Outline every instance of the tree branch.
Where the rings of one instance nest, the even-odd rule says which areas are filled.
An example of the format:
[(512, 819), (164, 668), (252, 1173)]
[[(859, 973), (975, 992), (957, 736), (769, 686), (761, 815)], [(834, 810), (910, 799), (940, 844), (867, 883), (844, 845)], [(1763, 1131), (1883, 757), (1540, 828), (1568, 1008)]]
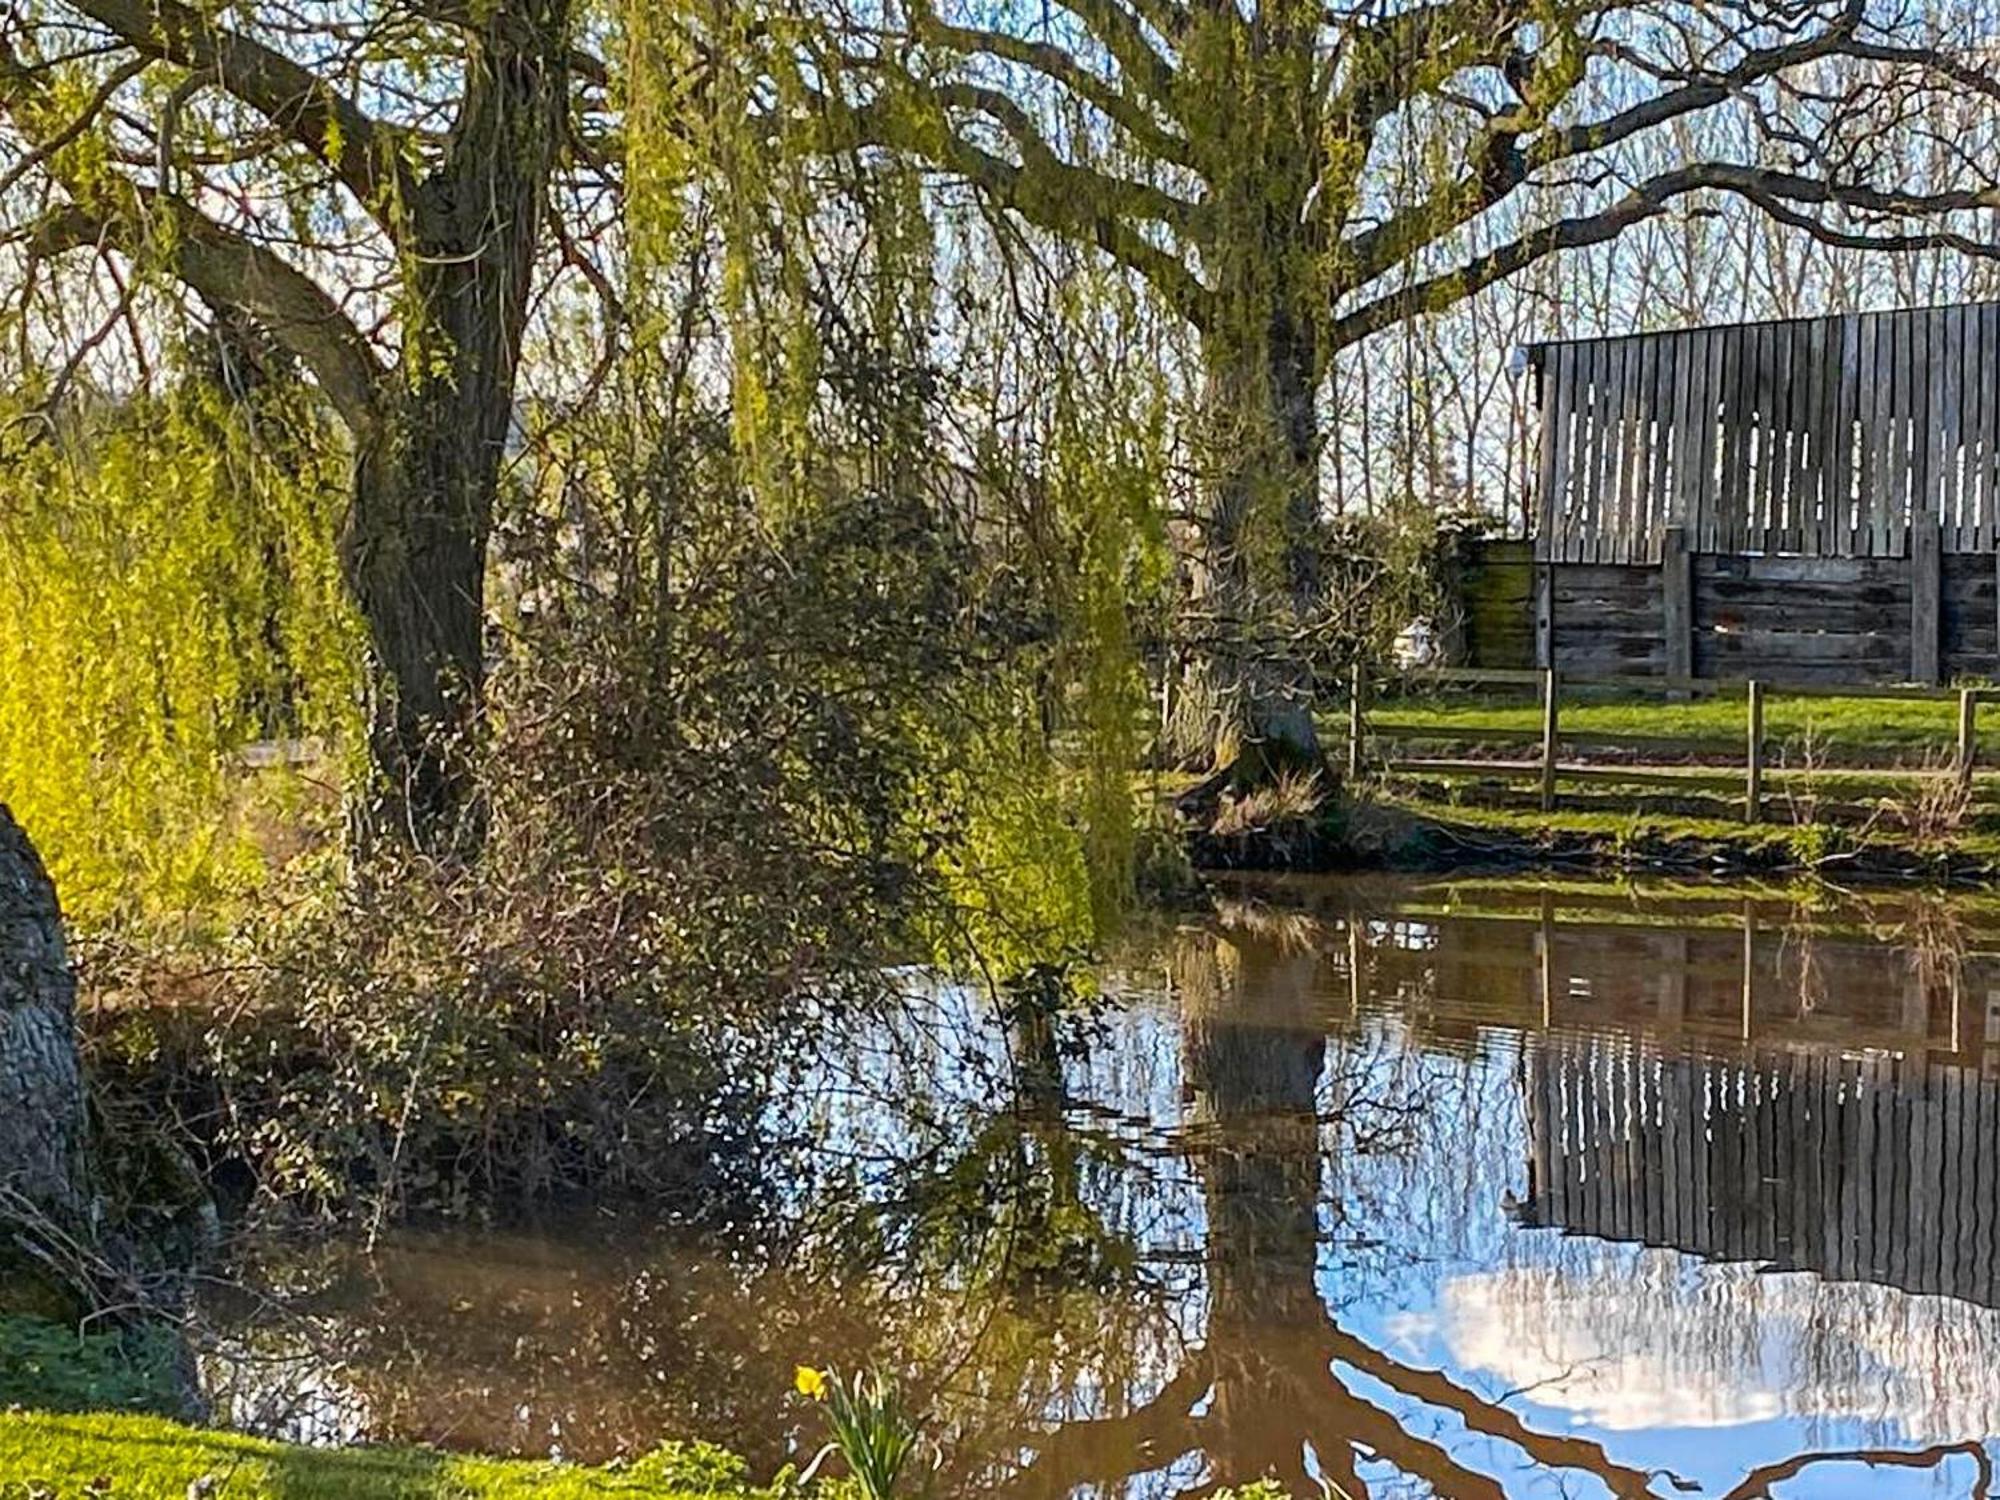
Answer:
[(1160, 123), (1145, 105), (1126, 96), (1115, 84), (1094, 75), (1063, 47), (1010, 33), (946, 23), (928, 3), (913, 23), (912, 34), (917, 41), (941, 45), (964, 55), (980, 54), (1028, 68), (1059, 85), (1115, 123), (1159, 158), (1189, 168), (1194, 163), (1189, 141)]
[[(1606, 242), (1638, 222), (1656, 216), (1681, 196), (1705, 190), (1732, 193), (1787, 222), (1827, 237), (1845, 233), (1815, 221), (1791, 205), (1833, 207), (1890, 217), (1925, 218), (1978, 209), (2000, 208), (2000, 187), (1919, 194), (1817, 180), (1779, 171), (1727, 163), (1698, 163), (1649, 178), (1600, 212), (1557, 220), (1474, 258), (1454, 270), (1388, 292), (1335, 319), (1330, 330), (1331, 347), (1340, 349), (1406, 318), (1462, 299), (1555, 252)], [(1969, 248), (1978, 242), (1936, 230), (1921, 240), (1911, 239), (1909, 249), (1932, 244)], [(1904, 248), (1893, 236), (1867, 237), (1868, 247)], [(1981, 246), (1976, 253), (2000, 256), (2000, 246)]]
[[(357, 442), (367, 440), (378, 421), (377, 392), (388, 375), (351, 321), (316, 283), (272, 252), (222, 228), (180, 200), (154, 194), (151, 203), (164, 231), (165, 253), (177, 278), (209, 302), (241, 308), (308, 367)], [(97, 213), (73, 202), (48, 212), (30, 225), (24, 239), (30, 255), (46, 259), (81, 248), (116, 249), (131, 259), (141, 259), (149, 244), (142, 228), (127, 216)]]
[(1043, 143), (1046, 160), (1031, 158), (1021, 166), (982, 147), (956, 131), (940, 106), (927, 121), (883, 102), (857, 106), (816, 91), (811, 96), (826, 120), (836, 125), (837, 145), (869, 145), (909, 152), (935, 168), (966, 179), (1000, 205), (1051, 232), (1086, 239), (1146, 281), (1198, 330), (1210, 326), (1209, 291), (1178, 257), (1147, 240), (1124, 214), (1136, 207), (1146, 218), (1172, 214), (1165, 222), (1174, 224), (1193, 207), (1165, 194), (1066, 163)]
[(1843, 26), (1803, 40), (1748, 52), (1728, 70), (1695, 78), (1599, 120), (1554, 129), (1523, 142), (1544, 125), (1554, 101), (1544, 101), (1540, 108), (1496, 114), (1466, 151), (1474, 170), (1430, 197), (1346, 241), (1348, 288), (1359, 288), (1499, 204), (1543, 168), (1623, 142), (1641, 132), (1712, 107), (1788, 69), (1853, 50), (1852, 28)]
[(180, 0), (71, 0), (78, 10), (109, 29), (141, 54), (210, 75), (224, 91), (266, 116), (295, 143), (329, 165), (357, 200), (391, 236), (397, 233), (399, 205), (410, 201), (411, 179), (401, 153), (402, 132), (375, 119), (316, 73), (273, 49), (222, 26)]

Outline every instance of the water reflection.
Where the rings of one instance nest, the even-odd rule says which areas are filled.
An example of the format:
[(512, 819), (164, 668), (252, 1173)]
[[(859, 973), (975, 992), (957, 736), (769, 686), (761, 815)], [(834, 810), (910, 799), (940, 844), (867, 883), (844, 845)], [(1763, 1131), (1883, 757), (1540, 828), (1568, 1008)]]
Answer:
[(2000, 910), (1931, 898), (1822, 906), (1555, 888), (1400, 887), (1296, 881), (1242, 887), (1209, 918), (1157, 933), (1103, 976), (1112, 1005), (1086, 1025), (1052, 1019), (1053, 975), (993, 1011), (968, 991), (925, 986), (902, 1025), (855, 1037), (815, 1064), (789, 1120), (811, 1147), (787, 1164), (781, 1221), (748, 1242), (699, 1246), (604, 1219), (530, 1235), (404, 1236), (371, 1259), (336, 1250), (273, 1259), (287, 1313), (222, 1308), (234, 1374), (237, 1413), (324, 1436), (385, 1435), (594, 1457), (690, 1430), (734, 1444), (768, 1467), (807, 1440), (786, 1380), (796, 1359), (886, 1360), (913, 1370), (937, 1412), (948, 1490), (977, 1494), (1178, 1496), (1271, 1475), (1298, 1493), (1382, 1497), (1986, 1494), (1989, 1438), (2000, 1432), (1995, 1056), (1987, 1047), (2000, 1006)]

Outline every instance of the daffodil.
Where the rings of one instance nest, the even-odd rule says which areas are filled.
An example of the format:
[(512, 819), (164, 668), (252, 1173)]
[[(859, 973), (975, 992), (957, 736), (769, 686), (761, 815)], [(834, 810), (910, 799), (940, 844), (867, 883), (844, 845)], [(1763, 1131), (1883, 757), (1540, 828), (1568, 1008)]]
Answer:
[(824, 1400), (827, 1393), (827, 1382), (825, 1373), (817, 1368), (805, 1365), (798, 1365), (795, 1371), (794, 1385), (798, 1393), (816, 1401)]

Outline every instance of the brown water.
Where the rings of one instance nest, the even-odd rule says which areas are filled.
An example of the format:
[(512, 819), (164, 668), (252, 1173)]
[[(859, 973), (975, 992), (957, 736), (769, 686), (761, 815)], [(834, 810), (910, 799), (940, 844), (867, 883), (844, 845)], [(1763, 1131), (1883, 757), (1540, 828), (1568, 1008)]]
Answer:
[(691, 1433), (733, 1445), (766, 1469), (817, 1444), (813, 1413), (789, 1392), (794, 1364), (879, 1360), (907, 1372), (933, 1406), (946, 1490), (978, 1494), (1176, 1496), (1271, 1473), (1298, 1493), (1364, 1496), (1979, 1495), (2000, 1416), (2000, 905), (1934, 898), (1747, 902), (1738, 895), (1283, 880), (1241, 887), (1214, 917), (1162, 926), (1101, 975), (1107, 1006), (1035, 1067), (971, 991), (914, 983), (909, 1014), (814, 1061), (783, 1112), (811, 1146), (773, 1159), (769, 1221), (698, 1244), (627, 1217), (584, 1216), (533, 1231), (401, 1233), (368, 1254), (338, 1247), (267, 1258), (273, 1302), (220, 1299), (211, 1371), (227, 1415), (299, 1437), (406, 1439), (593, 1459)]

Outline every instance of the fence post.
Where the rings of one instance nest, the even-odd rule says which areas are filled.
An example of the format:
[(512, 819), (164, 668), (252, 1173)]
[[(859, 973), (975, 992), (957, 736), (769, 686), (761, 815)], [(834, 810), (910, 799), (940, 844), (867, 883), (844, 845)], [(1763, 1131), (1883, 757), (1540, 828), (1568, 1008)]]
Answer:
[[(1661, 564), (1661, 582), (1666, 675), (1670, 678), (1693, 678), (1691, 566), (1684, 527), (1670, 524), (1663, 533)], [(1670, 702), (1685, 698), (1685, 693), (1675, 691), (1668, 694)]]
[(1910, 675), (1915, 682), (1935, 685), (1940, 681), (1941, 537), (1936, 513), (1927, 513), (1920, 499), (1910, 524), (1908, 548), (1912, 588)]
[(1976, 715), (1977, 691), (1971, 688), (1961, 688), (1959, 696), (1957, 736), (1956, 771), (1962, 785), (1969, 787), (1972, 781), (1976, 755)]
[(1558, 703), (1559, 683), (1557, 671), (1551, 667), (1544, 669), (1542, 685), (1543, 701), (1543, 723), (1540, 797), (1540, 809), (1546, 813), (1554, 810), (1558, 735)]
[(1761, 820), (1761, 798), (1764, 744), (1763, 720), (1764, 716), (1763, 684), (1755, 678), (1748, 680), (1747, 717), (1746, 789), (1745, 822), (1753, 825)]
[(1361, 779), (1363, 769), (1365, 728), (1363, 709), (1363, 700), (1366, 687), (1366, 677), (1362, 664), (1358, 660), (1351, 665), (1348, 713), (1347, 775), (1350, 785)]

